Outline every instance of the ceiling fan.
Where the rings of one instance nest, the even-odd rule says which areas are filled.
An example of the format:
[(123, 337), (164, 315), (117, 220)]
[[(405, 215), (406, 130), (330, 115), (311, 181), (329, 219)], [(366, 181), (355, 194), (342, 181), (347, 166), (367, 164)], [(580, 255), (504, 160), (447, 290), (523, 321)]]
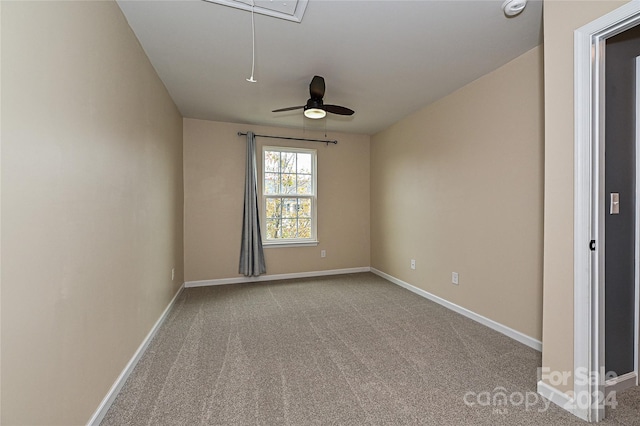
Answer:
[(314, 76), (309, 86), (310, 98), (307, 102), (306, 105), (283, 108), (271, 111), (274, 112), (281, 112), (299, 109), (304, 109), (304, 115), (309, 118), (314, 119), (320, 119), (325, 117), (327, 112), (340, 115), (353, 115), (354, 111), (346, 107), (335, 105), (325, 105), (323, 102), (323, 98), (325, 91), (325, 85), (324, 78), (320, 76)]

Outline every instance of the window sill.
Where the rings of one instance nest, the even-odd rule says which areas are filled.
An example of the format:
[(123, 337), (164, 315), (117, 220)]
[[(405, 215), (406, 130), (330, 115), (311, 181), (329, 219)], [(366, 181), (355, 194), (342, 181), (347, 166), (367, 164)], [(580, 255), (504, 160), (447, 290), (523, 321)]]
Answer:
[(267, 243), (263, 242), (263, 248), (274, 248), (295, 247), (305, 247), (316, 246), (320, 243), (317, 241), (305, 241), (303, 242), (269, 242)]

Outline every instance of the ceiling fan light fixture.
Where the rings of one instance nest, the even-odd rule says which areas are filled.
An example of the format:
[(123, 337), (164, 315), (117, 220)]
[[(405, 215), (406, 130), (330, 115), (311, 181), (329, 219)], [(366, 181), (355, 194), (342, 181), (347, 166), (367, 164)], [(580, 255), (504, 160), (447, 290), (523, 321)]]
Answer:
[(320, 76), (314, 76), (309, 86), (309, 90), (310, 98), (307, 100), (306, 105), (289, 107), (274, 110), (271, 112), (281, 112), (302, 109), (304, 110), (304, 116), (315, 120), (325, 118), (328, 112), (333, 114), (349, 116), (354, 114), (354, 111), (345, 107), (337, 105), (325, 105), (323, 102), (323, 97), (325, 93), (325, 85), (324, 78)]
[(326, 115), (326, 111), (322, 109), (318, 108), (305, 108), (304, 113), (305, 117), (312, 119), (321, 119), (325, 117)]

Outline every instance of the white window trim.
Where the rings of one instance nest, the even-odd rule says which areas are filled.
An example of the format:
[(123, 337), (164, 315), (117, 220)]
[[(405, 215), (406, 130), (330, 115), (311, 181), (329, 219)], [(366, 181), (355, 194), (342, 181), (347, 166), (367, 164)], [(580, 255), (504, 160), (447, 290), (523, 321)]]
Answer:
[[(297, 247), (312, 246), (316, 246), (320, 243), (317, 238), (317, 163), (317, 149), (301, 148), (281, 146), (263, 146), (262, 148), (261, 193), (261, 211), (260, 216), (262, 229), (264, 229), (263, 248), (270, 248)], [(266, 202), (267, 198), (274, 198), (274, 196), (267, 196), (264, 191), (265, 185), (265, 151), (295, 152), (308, 153), (312, 153), (312, 182), (313, 196), (306, 195), (302, 196), (293, 196), (290, 198), (311, 198), (311, 203), (312, 233), (311, 238), (286, 239), (268, 240), (266, 237), (266, 231), (267, 227), (266, 220)]]
[(267, 242), (263, 242), (263, 248), (267, 249), (270, 248), (298, 247), (306, 247), (317, 246), (320, 242), (318, 240), (301, 242), (297, 240), (284, 240), (286, 241)]

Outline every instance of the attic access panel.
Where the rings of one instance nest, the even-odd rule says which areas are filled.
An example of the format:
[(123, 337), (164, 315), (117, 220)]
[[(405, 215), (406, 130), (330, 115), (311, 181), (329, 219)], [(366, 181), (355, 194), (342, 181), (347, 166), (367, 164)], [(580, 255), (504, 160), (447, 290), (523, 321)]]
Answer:
[[(255, 5), (254, 12), (264, 15), (296, 22), (301, 22), (307, 5), (308, 0), (255, 0)], [(209, 2), (223, 5), (247, 11), (251, 11), (253, 2), (250, 0), (202, 0)]]

